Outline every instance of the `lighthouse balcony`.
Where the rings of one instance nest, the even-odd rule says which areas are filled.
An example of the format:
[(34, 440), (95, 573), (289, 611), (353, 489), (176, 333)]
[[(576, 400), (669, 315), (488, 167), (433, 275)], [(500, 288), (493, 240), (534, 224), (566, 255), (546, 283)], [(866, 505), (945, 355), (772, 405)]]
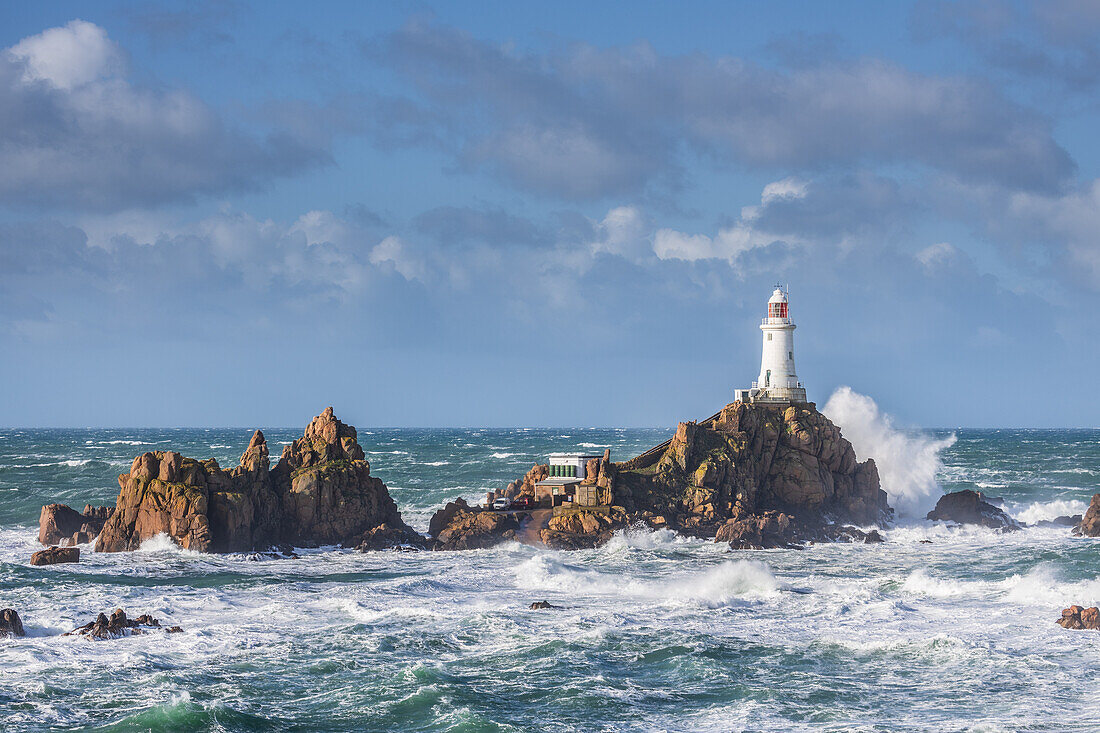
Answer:
[(761, 326), (774, 325), (791, 325), (790, 319), (786, 317), (768, 317), (761, 320)]

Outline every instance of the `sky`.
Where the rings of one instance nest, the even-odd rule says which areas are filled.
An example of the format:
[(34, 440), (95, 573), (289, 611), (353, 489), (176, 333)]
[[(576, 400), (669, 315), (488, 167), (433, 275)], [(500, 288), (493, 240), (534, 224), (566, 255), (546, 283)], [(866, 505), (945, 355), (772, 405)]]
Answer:
[(843, 385), (872, 398), (900, 425), (931, 427), (1094, 427), (1100, 425), (1100, 135), (1100, 0), (922, 0), (912, 3), (386, 2), (8, 3), (0, 6), (0, 418), (5, 426), (297, 426), (331, 404), (342, 419), (360, 426), (668, 426), (712, 414), (757, 376), (765, 304), (776, 282), (789, 286), (799, 378), (819, 405)]

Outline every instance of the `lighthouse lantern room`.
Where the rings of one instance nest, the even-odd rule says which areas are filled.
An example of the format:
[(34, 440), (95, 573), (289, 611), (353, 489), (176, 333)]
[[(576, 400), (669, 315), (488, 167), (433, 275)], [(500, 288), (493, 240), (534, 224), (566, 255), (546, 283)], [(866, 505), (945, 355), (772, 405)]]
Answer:
[(767, 316), (761, 321), (762, 341), (761, 369), (758, 378), (749, 389), (739, 389), (735, 391), (736, 399), (745, 402), (789, 403), (806, 401), (806, 391), (797, 378), (793, 352), (793, 333), (796, 327), (789, 317), (788, 293), (778, 283), (768, 303)]

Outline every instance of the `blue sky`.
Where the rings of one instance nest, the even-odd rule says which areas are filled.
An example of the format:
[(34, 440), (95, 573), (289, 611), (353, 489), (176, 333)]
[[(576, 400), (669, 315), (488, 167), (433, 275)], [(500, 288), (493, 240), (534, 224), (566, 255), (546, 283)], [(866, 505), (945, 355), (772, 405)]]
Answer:
[(759, 321), (774, 282), (790, 283), (799, 375), (820, 404), (841, 384), (871, 396), (903, 424), (929, 426), (1096, 426), (1099, 403), (1093, 387), (1100, 355), (1100, 2), (964, 1), (953, 3), (311, 3), (64, 3), (5, 5), (0, 13), (0, 424), (13, 426), (299, 425), (330, 403), (355, 425), (665, 425), (709, 414), (754, 378), (759, 366)]

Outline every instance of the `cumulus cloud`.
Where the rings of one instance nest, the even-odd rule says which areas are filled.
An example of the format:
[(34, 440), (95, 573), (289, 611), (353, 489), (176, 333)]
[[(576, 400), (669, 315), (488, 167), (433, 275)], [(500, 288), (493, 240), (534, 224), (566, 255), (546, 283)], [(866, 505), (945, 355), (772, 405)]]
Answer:
[(405, 100), (405, 108), (425, 110), (404, 118), (409, 139), (432, 140), (448, 149), (463, 166), (491, 171), (528, 190), (574, 199), (592, 199), (679, 187), (684, 150), (723, 164), (733, 162), (764, 168), (820, 168), (898, 163), (919, 165), (960, 179), (1042, 191), (1058, 190), (1074, 174), (1075, 163), (1051, 136), (1051, 120), (1008, 99), (988, 84), (972, 78), (920, 74), (882, 60), (831, 61), (777, 71), (740, 58), (662, 55), (646, 44), (605, 50), (582, 44), (547, 53), (522, 53), (513, 46), (482, 41), (455, 29), (418, 21), (363, 45), (367, 55), (411, 84), (416, 93)]
[(191, 200), (203, 194), (256, 189), (274, 177), (294, 174), (327, 161), (327, 152), (278, 129), (259, 136), (236, 129), (199, 98), (178, 89), (161, 92), (139, 87), (128, 81), (126, 55), (102, 27), (78, 20), (27, 38), (0, 53), (0, 204), (48, 206), (106, 211)]

